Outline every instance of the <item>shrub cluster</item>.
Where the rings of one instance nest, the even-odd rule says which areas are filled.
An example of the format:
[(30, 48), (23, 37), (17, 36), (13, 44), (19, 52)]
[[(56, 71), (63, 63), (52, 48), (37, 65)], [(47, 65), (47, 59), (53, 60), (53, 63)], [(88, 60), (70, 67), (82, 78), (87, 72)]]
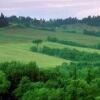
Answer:
[(99, 31), (95, 31), (85, 30), (82, 32), (87, 35), (95, 36), (100, 37), (100, 32)]
[(88, 47), (88, 46), (77, 43), (72, 41), (60, 40), (54, 37), (48, 37), (47, 40), (51, 42), (61, 43), (62, 44), (74, 46), (84, 47)]
[(91, 48), (100, 49), (100, 44), (94, 45), (93, 46), (87, 45), (82, 44), (71, 41), (65, 40), (60, 40), (54, 37), (48, 37), (47, 40), (51, 42), (60, 43), (65, 45), (69, 45), (73, 46), (82, 47)]
[(84, 100), (99, 100), (100, 90), (100, 72), (99, 74), (100, 68), (98, 67), (89, 67), (89, 64), (84, 64), (85, 67), (84, 68), (81, 62), (81, 64), (77, 63), (79, 64), (72, 63), (69, 65), (65, 63), (60, 66), (50, 69), (41, 69), (35, 64), (37, 63), (32, 62), (28, 64), (24, 64), (19, 62), (9, 62), (11, 63), (6, 62), (0, 64), (0, 100), (42, 100)]
[(48, 55), (55, 56), (66, 59), (69, 60), (67, 59), (74, 61), (100, 61), (100, 54), (94, 53), (85, 52), (79, 51), (75, 49), (70, 49), (66, 48), (62, 49), (56, 48), (45, 47), (47, 46), (42, 47), (40, 51), (37, 51), (36, 47), (34, 46), (30, 49), (35, 52), (40, 52)]

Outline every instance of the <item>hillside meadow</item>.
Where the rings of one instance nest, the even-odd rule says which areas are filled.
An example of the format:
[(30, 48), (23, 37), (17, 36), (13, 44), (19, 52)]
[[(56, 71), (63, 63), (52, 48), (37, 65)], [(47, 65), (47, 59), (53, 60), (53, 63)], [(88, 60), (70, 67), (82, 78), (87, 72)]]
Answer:
[[(100, 39), (98, 37), (88, 36), (85, 35), (81, 33), (66, 33), (62, 31), (61, 30), (61, 29), (54, 32), (48, 31), (40, 30), (29, 28), (21, 28), (17, 27), (11, 28), (12, 27), (8, 28), (0, 28), (0, 62), (9, 61), (14, 61), (12, 60), (20, 61), (26, 63), (33, 61), (36, 61), (39, 66), (46, 67), (50, 67), (54, 66), (59, 65), (65, 62), (70, 63), (71, 61), (55, 57), (42, 54), (39, 53), (31, 52), (30, 48), (35, 44), (32, 44), (32, 40), (37, 39), (42, 39), (43, 41), (43, 42), (40, 46), (40, 47), (45, 46), (53, 48), (63, 48), (76, 49), (76, 50), (88, 52), (93, 53), (100, 53), (100, 50), (93, 49), (89, 48), (77, 47), (75, 46), (65, 45), (58, 43), (48, 42), (47, 39), (48, 36), (54, 37), (58, 38), (62, 40), (70, 40), (74, 42), (74, 41), (78, 43), (90, 45), (94, 45), (95, 44), (100, 43)], [(70, 27), (69, 29), (70, 31), (72, 26), (68, 26)], [(80, 29), (82, 30), (82, 25)]]
[(7, 44), (0, 44), (0, 62), (11, 61), (20, 61), (24, 63), (33, 62), (33, 61), (37, 62), (38, 65), (45, 68), (50, 67), (56, 67), (54, 66), (59, 65), (65, 62), (66, 62), (70, 63), (71, 62), (60, 58), (59, 58), (51, 56), (44, 55), (39, 53), (32, 52), (30, 51), (31, 45), (27, 44), (21, 44), (19, 43), (15, 44), (17, 43), (13, 44), (15, 43), (9, 44), (9, 43)]
[(95, 45), (99, 43), (100, 43), (100, 38), (98, 37), (93, 36), (89, 36), (82, 34), (78, 32), (79, 33), (74, 33), (64, 32), (58, 29), (55, 31), (51, 31), (53, 32), (49, 31), (41, 30), (29, 28), (20, 28), (15, 27), (13, 28), (1, 28), (0, 31), (0, 43), (3, 42), (30, 42), (34, 39), (41, 39), (46, 40), (48, 36), (53, 37), (55, 37), (61, 40), (67, 40), (83, 44), (90, 45)]

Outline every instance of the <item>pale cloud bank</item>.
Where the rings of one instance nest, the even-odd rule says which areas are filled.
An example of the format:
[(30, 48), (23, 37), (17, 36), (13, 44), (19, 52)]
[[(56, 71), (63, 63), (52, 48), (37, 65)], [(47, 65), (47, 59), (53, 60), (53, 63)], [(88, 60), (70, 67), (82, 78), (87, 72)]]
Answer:
[(75, 17), (81, 18), (84, 17), (91, 15), (100, 15), (100, 1), (98, 0), (0, 0), (0, 12), (2, 12), (8, 16), (13, 15), (24, 16), (28, 16), (40, 18), (48, 18), (46, 19), (53, 18), (65, 18), (70, 16)]

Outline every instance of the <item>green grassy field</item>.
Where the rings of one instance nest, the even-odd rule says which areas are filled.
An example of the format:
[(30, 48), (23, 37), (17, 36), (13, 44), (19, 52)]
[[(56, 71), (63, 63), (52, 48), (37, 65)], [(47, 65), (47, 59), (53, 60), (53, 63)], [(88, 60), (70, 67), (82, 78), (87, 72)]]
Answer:
[(44, 68), (49, 67), (56, 67), (54, 66), (59, 65), (63, 63), (63, 62), (67, 62), (69, 63), (71, 62), (60, 58), (58, 58), (54, 57), (41, 54), (32, 52), (30, 50), (30, 45), (26, 44), (23, 44), (19, 43), (15, 44), (11, 43), (13, 44), (0, 44), (0, 62), (11, 61), (20, 61), (24, 63), (27, 63), (33, 61), (37, 62), (37, 64), (41, 67), (46, 67)]
[(48, 36), (55, 37), (59, 38), (58, 39), (71, 41), (87, 45), (95, 45), (99, 43), (100, 43), (100, 38), (98, 37), (85, 35), (80, 33), (70, 33), (59, 31), (59, 30), (55, 32), (46, 31), (42, 30), (39, 30), (28, 28), (25, 29), (25, 28), (20, 29), (22, 28), (5, 28), (7, 29), (3, 28), (5, 29), (0, 29), (0, 42), (16, 42), (14, 43), (19, 42), (29, 42), (33, 40), (35, 37), (35, 39), (37, 38), (45, 40)]
[(25, 28), (1, 28), (0, 31), (0, 62), (9, 61), (14, 61), (12, 60), (20, 61), (26, 63), (30, 62), (31, 61), (36, 61), (39, 66), (44, 67), (54, 67), (54, 66), (62, 64), (64, 62), (70, 63), (70, 61), (68, 60), (63, 59), (51, 56), (48, 56), (43, 54), (31, 52), (31, 50), (30, 49), (33, 44), (32, 45), (32, 40), (35, 39), (42, 39), (45, 41), (42, 43), (42, 47), (43, 45), (48, 46), (52, 48), (65, 48), (76, 49), (80, 51), (90, 52), (93, 53), (93, 52), (100, 53), (100, 50), (93, 49), (87, 48), (78, 47), (66, 45), (64, 45), (56, 43), (48, 42), (44, 40), (46, 40), (48, 36), (55, 37), (62, 40), (67, 40), (83, 44), (90, 45), (95, 45), (99, 43), (100, 43), (100, 38), (98, 37), (84, 35), (80, 33), (66, 33), (59, 30), (55, 32), (46, 31), (42, 30), (38, 30), (29, 28), (23, 29)]
[(82, 51), (92, 53), (96, 53), (100, 54), (100, 50), (90, 48), (80, 47), (73, 46), (61, 44), (59, 43), (47, 42), (45, 42), (41, 45), (53, 48), (60, 48), (60, 49), (64, 48), (75, 49), (79, 51)]

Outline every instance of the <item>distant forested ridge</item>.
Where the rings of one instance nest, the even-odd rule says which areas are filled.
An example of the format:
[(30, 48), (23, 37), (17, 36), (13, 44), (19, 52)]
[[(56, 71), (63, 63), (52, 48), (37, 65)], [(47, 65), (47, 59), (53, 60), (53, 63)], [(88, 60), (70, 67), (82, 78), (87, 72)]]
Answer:
[[(2, 14), (4, 13), (1, 13), (0, 20), (0, 27), (6, 26), (10, 24), (13, 25), (25, 26), (30, 27), (40, 28), (41, 30), (41, 26), (43, 29), (43, 26), (45, 31), (45, 28), (46, 30), (48, 29), (50, 31), (51, 30), (55, 31), (54, 30), (53, 28), (58, 27), (65, 25), (74, 24), (78, 24), (82, 23), (80, 24), (85, 24), (93, 26), (100, 26), (100, 16), (95, 16), (91, 17), (93, 16), (89, 16), (86, 18), (84, 18), (80, 20), (79, 19), (75, 17), (75, 18), (70, 17), (65, 19), (51, 19), (47, 20), (43, 19), (39, 19), (28, 17), (20, 16), (18, 17), (14, 15), (15, 16), (6, 17)], [(45, 27), (48, 27), (46, 28)]]

